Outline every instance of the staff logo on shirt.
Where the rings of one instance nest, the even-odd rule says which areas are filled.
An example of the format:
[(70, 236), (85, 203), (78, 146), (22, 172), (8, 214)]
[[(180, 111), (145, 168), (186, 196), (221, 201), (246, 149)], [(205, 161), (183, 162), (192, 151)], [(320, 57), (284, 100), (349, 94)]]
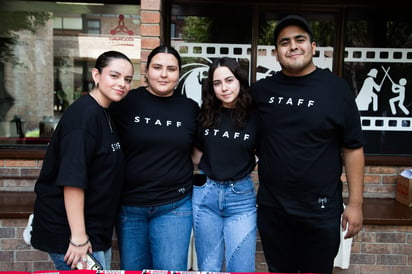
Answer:
[(268, 102), (269, 104), (288, 105), (292, 106), (305, 107), (309, 108), (313, 106), (315, 103), (315, 101), (313, 100), (309, 100), (300, 98), (296, 98), (288, 97), (290, 98), (280, 97), (275, 97), (273, 96), (269, 98)]
[(177, 128), (181, 127), (182, 126), (182, 122), (178, 121), (167, 120), (155, 119), (149, 117), (145, 117), (135, 116), (134, 119), (134, 123), (140, 123), (148, 125), (163, 126), (169, 127), (173, 126)]
[(178, 190), (179, 193), (184, 194), (186, 192), (186, 188), (184, 187), (180, 188)]
[(320, 208), (323, 208), (321, 209), (325, 208), (328, 201), (327, 197), (318, 197), (318, 203), (320, 204)]
[(120, 143), (118, 142), (111, 144), (112, 151), (114, 152), (121, 149)]
[(240, 139), (244, 141), (248, 140), (250, 137), (250, 135), (246, 133), (235, 132), (231, 132), (217, 129), (205, 129), (203, 133), (205, 137), (206, 136), (213, 136), (225, 138), (230, 139), (230, 138), (235, 139)]

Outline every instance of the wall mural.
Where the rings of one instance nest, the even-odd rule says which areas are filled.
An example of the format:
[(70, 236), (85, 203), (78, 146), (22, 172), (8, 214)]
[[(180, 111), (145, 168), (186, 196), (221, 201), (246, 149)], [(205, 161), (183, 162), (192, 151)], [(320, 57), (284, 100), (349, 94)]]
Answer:
[(362, 126), (365, 138), (365, 150), (368, 154), (377, 155), (400, 156), (412, 156), (412, 93), (411, 89), (412, 77), (412, 49), (378, 48), (345, 48), (345, 77), (351, 85), (356, 95), (356, 101), (361, 114)]
[[(407, 79), (403, 77), (397, 82), (394, 81), (389, 74), (390, 66), (386, 69), (382, 66), (380, 71), (383, 71), (383, 76), (379, 84), (377, 77), (379, 69), (375, 68), (370, 69), (364, 80), (361, 88), (356, 98), (356, 102), (358, 107), (361, 112), (366, 111), (377, 113), (379, 110), (379, 95), (386, 93), (390, 93), (390, 98), (386, 101), (389, 105), (392, 116), (398, 116), (396, 117), (370, 117), (366, 116), (363, 122), (364, 129), (371, 130), (405, 131), (412, 131), (412, 119), (407, 118), (410, 112), (405, 104), (405, 99), (407, 87)], [(386, 89), (382, 89), (382, 94), (381, 89), (385, 83), (385, 80), (389, 82)], [(379, 123), (376, 121), (382, 121)]]

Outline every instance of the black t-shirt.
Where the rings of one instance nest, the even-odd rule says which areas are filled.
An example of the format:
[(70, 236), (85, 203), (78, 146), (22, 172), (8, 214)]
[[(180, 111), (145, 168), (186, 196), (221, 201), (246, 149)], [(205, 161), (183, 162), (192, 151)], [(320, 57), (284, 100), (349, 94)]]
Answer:
[(260, 186), (258, 196), (258, 203), (282, 208), (289, 214), (311, 217), (337, 216), (342, 210), (342, 183), (340, 179), (342, 169), (341, 148), (360, 148), (363, 144), (359, 113), (356, 106), (353, 93), (345, 81), (327, 70), (317, 69), (312, 73), (302, 77), (287, 77), (280, 72), (268, 78), (259, 81), (252, 86), (252, 93), (258, 109), (260, 118), (261, 141), (258, 148), (259, 160), (258, 166)]
[(215, 180), (221, 181), (234, 180), (238, 180), (250, 174), (256, 165), (255, 154), (257, 138), (257, 116), (252, 112), (246, 124), (243, 129), (235, 129), (231, 119), (231, 109), (223, 109), (222, 113), (221, 122), (216, 128), (203, 129), (199, 130), (198, 139), (198, 145), (203, 154), (198, 167), (209, 177)]
[(111, 247), (114, 223), (119, 203), (124, 165), (124, 156), (120, 147), (120, 142), (114, 127), (109, 121), (108, 110), (103, 108), (89, 95), (83, 95), (66, 110), (61, 118), (51, 139), (35, 189), (37, 196), (35, 203), (32, 237), (31, 243), (36, 248), (48, 252), (65, 254), (69, 245), (70, 231), (64, 204), (63, 186), (79, 187), (85, 189), (85, 216), (86, 232), (89, 236), (94, 251), (103, 251)]
[(122, 205), (135, 206), (155, 206), (170, 203), (181, 199), (191, 193), (192, 187), (193, 164), (191, 159), (191, 155), (196, 131), (196, 123), (199, 107), (196, 102), (175, 91), (171, 97), (158, 97), (147, 91), (144, 86), (130, 91), (124, 100), (111, 106), (110, 110), (118, 127), (122, 145), (126, 155), (126, 165), (125, 180), (122, 198)]

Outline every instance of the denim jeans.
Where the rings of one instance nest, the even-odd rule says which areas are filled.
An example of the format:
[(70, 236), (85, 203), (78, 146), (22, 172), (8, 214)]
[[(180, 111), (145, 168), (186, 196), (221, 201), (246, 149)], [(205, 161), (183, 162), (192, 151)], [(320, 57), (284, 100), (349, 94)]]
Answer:
[[(110, 270), (111, 266), (111, 249), (109, 249), (105, 251), (97, 251), (92, 253), (92, 254), (95, 258), (102, 266), (104, 270)], [(50, 258), (52, 259), (55, 265), (57, 271), (58, 270), (71, 270), (71, 266), (67, 265), (67, 264), (64, 260), (64, 258), (65, 254), (49, 253)]]
[(122, 270), (134, 270), (139, 271), (145, 269), (152, 269), (178, 271), (186, 271), (188, 262), (188, 252), (192, 227), (192, 208), (191, 195), (189, 195), (178, 201), (164, 205), (152, 207), (143, 207), (123, 206), (121, 207), (116, 228), (118, 239), (120, 258), (120, 265)]
[[(199, 271), (219, 272), (223, 270), (227, 272), (255, 272), (256, 232), (256, 197), (254, 187), (250, 175), (238, 181), (234, 181), (220, 182), (214, 181), (209, 178), (203, 186), (194, 186), (192, 202), (193, 204), (193, 223), (195, 244)], [(223, 261), (225, 261), (225, 269), (222, 269), (223, 265)]]

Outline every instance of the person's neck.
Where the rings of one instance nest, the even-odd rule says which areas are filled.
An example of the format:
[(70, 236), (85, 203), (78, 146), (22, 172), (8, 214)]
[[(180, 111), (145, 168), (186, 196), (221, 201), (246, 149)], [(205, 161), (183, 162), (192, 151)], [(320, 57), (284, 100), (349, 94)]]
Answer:
[(313, 63), (308, 66), (305, 67), (300, 70), (294, 70), (282, 69), (282, 73), (287, 76), (292, 77), (302, 77), (313, 73), (316, 69), (317, 68)]
[(105, 101), (101, 94), (97, 89), (93, 89), (93, 90), (89, 92), (89, 94), (100, 106), (104, 108), (108, 108), (110, 104), (111, 103), (106, 100)]
[(165, 94), (158, 93), (154, 91), (153, 90), (150, 86), (146, 86), (146, 90), (153, 95), (159, 97), (169, 97), (173, 96), (174, 92), (174, 90), (169, 91), (164, 93)]

